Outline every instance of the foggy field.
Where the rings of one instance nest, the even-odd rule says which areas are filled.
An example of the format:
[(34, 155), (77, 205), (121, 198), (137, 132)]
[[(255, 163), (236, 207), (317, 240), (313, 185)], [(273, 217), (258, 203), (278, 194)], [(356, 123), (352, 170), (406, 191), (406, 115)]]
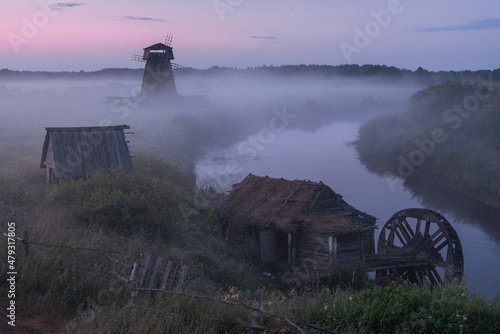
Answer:
[[(46, 127), (58, 127), (112, 125), (128, 124), (135, 135), (129, 135), (132, 151), (152, 154), (166, 159), (182, 167), (186, 171), (209, 150), (233, 145), (270, 127), (270, 121), (277, 131), (296, 129), (311, 132), (337, 121), (364, 121), (377, 115), (397, 113), (405, 109), (408, 97), (422, 86), (414, 84), (403, 85), (388, 81), (384, 84), (351, 78), (321, 78), (298, 76), (273, 77), (269, 75), (228, 74), (221, 75), (176, 74), (177, 91), (181, 95), (206, 95), (210, 104), (198, 106), (176, 106), (168, 102), (150, 103), (139, 98), (142, 77), (73, 80), (47, 79), (0, 79), (0, 92), (2, 121), (1, 126), (2, 146), (9, 142), (18, 146), (28, 145), (41, 147)], [(33, 149), (29, 159), (39, 159), (38, 153)], [(121, 101), (122, 96), (132, 97)]]
[[(306, 326), (311, 325), (342, 333), (365, 332), (398, 332), (409, 326), (428, 332), (456, 333), (461, 328), (477, 332), (499, 328), (499, 299), (473, 294), (465, 283), (455, 283), (438, 289), (392, 286), (385, 289), (369, 289), (365, 268), (339, 268), (334, 276), (312, 283), (293, 276), (291, 270), (276, 271), (271, 278), (260, 275), (266, 268), (259, 262), (259, 248), (248, 246), (225, 246), (224, 239), (213, 231), (213, 205), (222, 194), (206, 199), (206, 193), (194, 186), (208, 186), (222, 192), (246, 175), (233, 174), (241, 161), (250, 162), (245, 168), (278, 177), (323, 180), (355, 203), (383, 220), (411, 196), (400, 190), (389, 189), (384, 180), (369, 174), (359, 163), (353, 147), (346, 145), (347, 138), (355, 140), (359, 125), (374, 119), (402, 117), (411, 105), (410, 96), (427, 87), (427, 83), (407, 79), (336, 77), (309, 75), (274, 75), (235, 71), (219, 74), (196, 71), (190, 74), (176, 74), (177, 92), (186, 99), (178, 101), (145, 99), (140, 94), (142, 76), (136, 74), (120, 77), (63, 80), (54, 78), (0, 80), (0, 152), (0, 212), (5, 220), (16, 222), (17, 231), (29, 230), (31, 240), (54, 244), (118, 250), (117, 256), (121, 262), (134, 263), (147, 250), (191, 267), (184, 290), (234, 304), (253, 305), (255, 293), (261, 294), (265, 311), (291, 317), (314, 333), (320, 332)], [(130, 288), (116, 277), (131, 274), (108, 262), (104, 254), (34, 246), (26, 259), (18, 263), (19, 314), (23, 328), (37, 328), (28, 318), (40, 308), (60, 332), (169, 332), (237, 333), (247, 329), (251, 314), (247, 309), (180, 296), (162, 295), (150, 298), (145, 294), (134, 304), (130, 304)], [(90, 179), (47, 185), (40, 161), (46, 127), (110, 126), (124, 124), (131, 126), (126, 132), (134, 164), (135, 173), (98, 173)], [(271, 316), (261, 315), (260, 324), (272, 328), (288, 328), (290, 323)], [(368, 139), (367, 150), (377, 157), (382, 141)], [(492, 282), (494, 273), (483, 276)], [(205, 95), (207, 100), (188, 98)], [(22, 255), (22, 245), (18, 245), (17, 252)], [(5, 248), (1, 248), (0, 256), (5, 257)], [(143, 319), (159, 319), (152, 323)], [(399, 130), (385, 135), (397, 135)]]

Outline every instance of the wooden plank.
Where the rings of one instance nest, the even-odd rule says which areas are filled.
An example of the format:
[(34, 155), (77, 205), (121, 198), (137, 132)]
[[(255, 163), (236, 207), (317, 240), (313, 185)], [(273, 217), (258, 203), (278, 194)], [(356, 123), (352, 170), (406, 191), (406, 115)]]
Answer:
[(158, 256), (157, 254), (153, 254), (151, 257), (151, 261), (149, 263), (147, 267), (145, 279), (145, 285), (143, 286), (147, 287), (153, 273), (153, 268), (156, 262), (156, 260)]
[(293, 264), (292, 255), (292, 246), (293, 248), (292, 241), (292, 233), (289, 232), (288, 235), (288, 265), (292, 266), (291, 265)]
[(189, 267), (188, 265), (183, 265), (179, 280), (178, 281), (175, 291), (178, 292), (180, 292), (185, 279), (188, 271)]
[(144, 255), (143, 259), (139, 268), (138, 273), (137, 279), (135, 287), (137, 288), (141, 288), (143, 284), (146, 274), (151, 258), (151, 254), (146, 252)]
[(415, 230), (414, 232), (412, 228), (411, 227), (411, 226), (406, 219), (407, 218), (403, 218), (402, 222), (405, 227), (410, 234), (410, 235), (412, 238), (415, 234)]
[(154, 264), (153, 273), (151, 276), (151, 277), (148, 284), (148, 288), (156, 288), (155, 281), (156, 283), (156, 278), (158, 274), (160, 266), (162, 261), (162, 257), (160, 256), (158, 256)]
[(170, 272), (173, 264), (173, 262), (172, 260), (168, 260), (165, 270), (164, 275), (161, 282), (160, 287), (160, 289), (165, 289)]
[(172, 287), (176, 277), (178, 270), (180, 266), (181, 265), (177, 265), (175, 268), (174, 272), (173, 273), (171, 282), (170, 282), (168, 290), (171, 291), (172, 291)]
[[(131, 287), (136, 287), (136, 281), (139, 264), (136, 262), (134, 262), (132, 270), (129, 281), (131, 285)], [(137, 298), (139, 291), (135, 290), (132, 290), (131, 293), (131, 302), (135, 302), (133, 301)]]
[(334, 237), (333, 244), (333, 261), (334, 265), (336, 265), (338, 260), (337, 261), (338, 251), (338, 238), (336, 237)]
[[(331, 268), (335, 267), (334, 266), (334, 245), (333, 236), (329, 236), (328, 238), (329, 244), (329, 263)], [(336, 253), (336, 250), (335, 251)]]
[(102, 126), (80, 127), (46, 127), (46, 131), (52, 132), (53, 131), (79, 131), (77, 132), (84, 131), (101, 131), (118, 130), (129, 129), (131, 128), (127, 125), (119, 125), (115, 126)]
[(139, 264), (136, 262), (134, 262), (131, 273), (130, 277), (129, 282), (133, 284), (134, 283), (137, 276), (137, 272)]
[(275, 228), (268, 230), (260, 231), (259, 234), (260, 257), (263, 264), (272, 263), (276, 262), (277, 258), (276, 232)]

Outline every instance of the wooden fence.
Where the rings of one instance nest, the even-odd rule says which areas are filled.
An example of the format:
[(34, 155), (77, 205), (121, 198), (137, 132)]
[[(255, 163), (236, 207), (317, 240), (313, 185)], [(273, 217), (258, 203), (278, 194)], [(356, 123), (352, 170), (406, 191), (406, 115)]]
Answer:
[[(155, 254), (155, 255), (146, 252), (140, 264), (134, 263), (130, 279), (131, 287), (134, 288), (131, 292), (131, 298), (133, 302), (137, 297), (141, 288), (150, 289), (155, 289), (180, 292), (188, 271), (189, 267), (188, 265), (176, 265), (171, 276), (170, 276), (173, 266), (173, 261), (168, 259), (164, 271), (160, 271), (163, 260), (161, 256)], [(158, 275), (162, 275), (161, 282)], [(157, 286), (159, 280), (160, 282), (159, 287)], [(171, 289), (175, 286), (175, 290)], [(157, 291), (158, 294), (161, 291)]]
[[(24, 244), (24, 252), (27, 257), (30, 252), (30, 245), (35, 245), (54, 248), (64, 248), (73, 250), (92, 251), (106, 253), (107, 258), (113, 262), (132, 269), (129, 279), (119, 276), (120, 279), (130, 284), (132, 301), (135, 301), (139, 293), (140, 289), (157, 289), (159, 294), (160, 290), (180, 292), (188, 272), (189, 266), (185, 265), (182, 266), (178, 264), (174, 267), (172, 259), (167, 261), (163, 271), (160, 270), (162, 265), (163, 258), (156, 254), (145, 252), (141, 262), (136, 262), (132, 265), (126, 264), (112, 257), (112, 253), (120, 253), (110, 248), (106, 250), (82, 247), (78, 247), (65, 245), (59, 245), (30, 241), (28, 232), (24, 230), (23, 238), (15, 237), (14, 239)], [(160, 281), (159, 276), (163, 276)], [(7, 236), (6, 232), (2, 233)]]

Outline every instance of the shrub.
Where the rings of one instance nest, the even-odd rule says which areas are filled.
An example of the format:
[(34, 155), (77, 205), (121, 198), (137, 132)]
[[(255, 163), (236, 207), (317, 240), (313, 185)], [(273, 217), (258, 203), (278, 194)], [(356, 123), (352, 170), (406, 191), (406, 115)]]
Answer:
[(127, 173), (120, 169), (109, 172), (102, 171), (96, 172), (90, 179), (73, 181), (62, 184), (56, 199), (71, 206), (74, 219), (78, 222), (101, 225), (129, 235), (140, 233), (152, 238), (158, 233), (165, 238), (174, 237), (177, 229), (173, 228), (181, 217), (180, 206), (187, 201), (186, 193), (175, 185), (163, 179), (149, 177), (137, 172)]

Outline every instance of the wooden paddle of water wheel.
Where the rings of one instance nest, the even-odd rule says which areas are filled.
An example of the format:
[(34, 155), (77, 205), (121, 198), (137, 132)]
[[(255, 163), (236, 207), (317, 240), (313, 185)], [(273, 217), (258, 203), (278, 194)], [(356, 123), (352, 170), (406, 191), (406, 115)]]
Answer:
[(378, 242), (378, 254), (365, 257), (365, 261), (370, 270), (375, 270), (378, 277), (393, 275), (406, 279), (415, 284), (426, 282), (432, 285), (439, 285), (445, 282), (451, 282), (454, 278), (462, 279), (464, 266), (462, 246), (457, 233), (446, 219), (438, 213), (431, 210), (411, 208), (396, 212), (382, 228)]

